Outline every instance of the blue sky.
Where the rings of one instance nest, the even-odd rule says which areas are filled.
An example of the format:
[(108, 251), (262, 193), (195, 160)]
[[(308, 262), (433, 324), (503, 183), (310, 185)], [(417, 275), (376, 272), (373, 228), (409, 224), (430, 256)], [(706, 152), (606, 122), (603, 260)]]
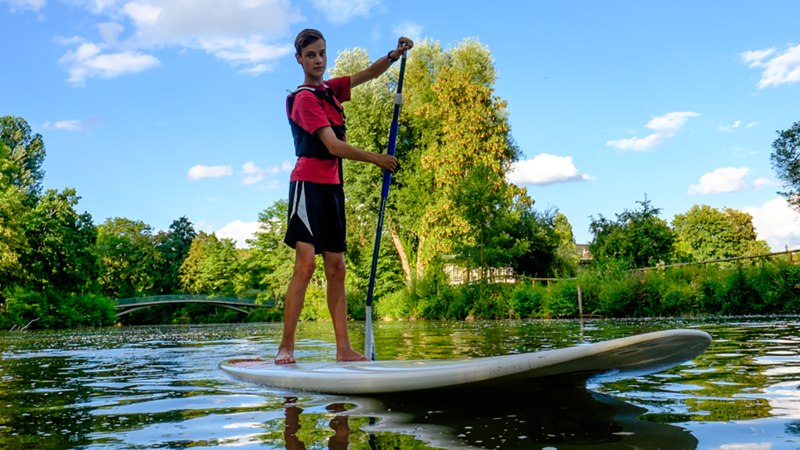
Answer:
[(447, 48), (467, 38), (475, 38), (490, 49), (498, 74), (495, 94), (508, 102), (512, 133), (524, 155), (509, 180), (526, 186), (538, 209), (556, 208), (569, 218), (578, 242), (588, 242), (590, 217), (611, 217), (647, 198), (666, 221), (698, 204), (751, 212), (760, 237), (777, 250), (800, 247), (800, 217), (775, 193), (781, 188), (769, 160), (777, 130), (784, 130), (800, 119), (800, 5), (796, 0), (744, 1), (533, 1), (511, 2), (347, 0), (0, 0), (1, 114), (22, 116), (47, 143), (45, 188), (74, 187), (82, 198), (78, 209), (91, 213), (97, 225), (115, 216), (144, 221), (156, 230), (164, 229), (185, 214), (197, 228), (242, 242), (257, 226), (257, 214), (285, 195), (294, 152), (284, 110), (285, 93), (303, 80), (292, 45), (295, 34), (306, 26), (324, 31), (330, 55), (360, 46), (376, 59), (395, 46), (398, 35), (437, 41)]

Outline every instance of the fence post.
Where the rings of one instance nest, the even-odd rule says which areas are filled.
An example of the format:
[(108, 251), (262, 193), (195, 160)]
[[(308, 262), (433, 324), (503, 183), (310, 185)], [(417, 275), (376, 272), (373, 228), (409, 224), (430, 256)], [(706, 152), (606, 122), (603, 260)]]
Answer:
[(582, 293), (580, 285), (577, 285), (578, 304), (579, 312), (579, 317), (582, 318), (583, 316), (582, 295)]

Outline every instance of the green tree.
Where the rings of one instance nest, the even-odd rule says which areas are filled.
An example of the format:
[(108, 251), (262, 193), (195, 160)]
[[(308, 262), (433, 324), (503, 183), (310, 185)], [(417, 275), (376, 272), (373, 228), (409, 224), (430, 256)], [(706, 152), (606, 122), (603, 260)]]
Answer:
[(513, 232), (516, 238), (527, 243), (525, 251), (520, 255), (512, 260), (511, 266), (516, 273), (531, 277), (552, 277), (558, 266), (558, 250), (561, 243), (561, 237), (556, 229), (555, 222), (558, 216), (553, 209), (542, 212), (535, 211), (532, 206), (521, 207), (518, 221), (515, 225)]
[[(10, 147), (0, 140), (0, 286), (7, 287), (11, 285), (12, 279), (18, 278), (22, 268), (19, 263), (20, 253), (26, 248), (24, 231), (22, 225), (27, 209), (24, 205), (25, 196), (11, 181), (11, 174)], [(0, 298), (4, 295), (0, 291)]]
[(118, 217), (108, 219), (98, 227), (97, 249), (100, 265), (99, 283), (103, 294), (111, 298), (125, 298), (150, 295), (156, 294), (157, 282), (161, 276), (159, 270), (163, 265), (160, 255), (155, 246), (151, 227), (143, 222)]
[(0, 118), (0, 141), (11, 149), (7, 160), (11, 163), (6, 165), (2, 169), (13, 185), (17, 187), (27, 198), (29, 203), (34, 203), (36, 198), (41, 192), (44, 174), (42, 167), (46, 153), (44, 142), (40, 134), (32, 134), (30, 127), (25, 120), (20, 117), (4, 116)]
[[(510, 136), (505, 102), (492, 94), (496, 75), (488, 48), (468, 39), (447, 52), (438, 43), (424, 42), (416, 46), (407, 64), (403, 106), (396, 153), (402, 168), (394, 177), (386, 214), (387, 233), (393, 245), (406, 282), (423, 275), (424, 268), (441, 255), (452, 254), (457, 242), (468, 242), (475, 232), (454, 200), (458, 186), (478, 167), (488, 168), (486, 186), (507, 196), (502, 203), (506, 209), (515, 201), (530, 202), (523, 190), (506, 183), (505, 174), (519, 153)], [(347, 105), (349, 142), (368, 150), (383, 151), (386, 147), (391, 111), (391, 101), (397, 77), (396, 66), (383, 77), (353, 92), (353, 98)], [(357, 244), (367, 248), (371, 245), (370, 232), (376, 216), (381, 177), (374, 169), (353, 166), (346, 184), (349, 205), (348, 220), (361, 230)], [(353, 51), (341, 55), (331, 73), (339, 75), (366, 67), (369, 60), (363, 52)]]
[(463, 181), (454, 187), (453, 198), (456, 207), (453, 212), (463, 217), (468, 226), (468, 232), (459, 235), (454, 241), (453, 248), (457, 257), (456, 261), (460, 261), (468, 269), (477, 268), (483, 280), (487, 268), (496, 268), (509, 267), (514, 259), (525, 253), (528, 248), (528, 240), (516, 238), (514, 231), (520, 220), (510, 206), (512, 199), (506, 192), (509, 188), (506, 183), (487, 184), (487, 179), (491, 179), (493, 174), (492, 169), (484, 166), (478, 166), (468, 173)]
[(52, 189), (46, 191), (36, 205), (25, 217), (23, 227), (27, 245), (20, 259), (23, 269), (24, 285), (35, 290), (50, 290), (65, 293), (84, 293), (94, 290), (94, 281), (98, 272), (97, 260), (92, 251), (97, 238), (97, 232), (93, 224), (91, 215), (85, 212), (80, 214), (74, 210), (80, 198), (74, 189), (66, 189), (61, 192)]
[(675, 246), (676, 254), (680, 259), (690, 261), (701, 261), (742, 256), (749, 256), (769, 253), (770, 249), (766, 242), (758, 239), (750, 214), (729, 208), (721, 210), (705, 205), (695, 205), (684, 214), (677, 214), (671, 223), (676, 235)]
[(772, 144), (773, 151), (771, 155), (771, 160), (773, 168), (776, 172), (779, 179), (783, 181), (787, 190), (779, 193), (786, 198), (790, 205), (800, 210), (800, 122), (795, 122), (789, 129), (777, 132), (779, 136)]
[(180, 276), (183, 289), (188, 293), (208, 295), (229, 296), (235, 295), (235, 281), (241, 266), (240, 259), (233, 240), (229, 239), (218, 239), (215, 234), (209, 234), (201, 232), (196, 235), (190, 247), (189, 252), (180, 269)]
[(187, 256), (192, 242), (197, 234), (192, 223), (184, 216), (173, 221), (167, 231), (162, 231), (157, 234), (154, 239), (156, 248), (160, 255), (159, 260), (163, 265), (160, 271), (161, 277), (158, 282), (158, 286), (157, 290), (159, 294), (166, 294), (177, 293), (181, 291), (180, 278), (180, 267)]
[(588, 249), (596, 260), (600, 261), (608, 259), (620, 261), (632, 268), (638, 268), (654, 266), (661, 262), (671, 262), (672, 256), (673, 244), (675, 240), (674, 232), (670, 229), (666, 221), (659, 217), (660, 209), (653, 207), (646, 197), (644, 201), (638, 203), (642, 209), (634, 210), (626, 210), (622, 213), (616, 215), (616, 221), (612, 221), (600, 215), (596, 220), (593, 216), (589, 227), (593, 237)]

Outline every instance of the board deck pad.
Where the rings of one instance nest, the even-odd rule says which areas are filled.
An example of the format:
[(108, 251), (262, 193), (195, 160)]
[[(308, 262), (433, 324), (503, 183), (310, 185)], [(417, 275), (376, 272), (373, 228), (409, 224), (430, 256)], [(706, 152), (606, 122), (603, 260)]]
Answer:
[(524, 387), (534, 379), (560, 377), (612, 379), (629, 378), (662, 371), (690, 360), (704, 352), (711, 342), (711, 336), (702, 331), (681, 329), (647, 333), (601, 342), (551, 350), (470, 359), (436, 360), (390, 360), (343, 362), (305, 362), (277, 365), (270, 359), (233, 359), (220, 363), (220, 368), (232, 376), (284, 389), (332, 394), (358, 395), (365, 394), (387, 394), (404, 392)]

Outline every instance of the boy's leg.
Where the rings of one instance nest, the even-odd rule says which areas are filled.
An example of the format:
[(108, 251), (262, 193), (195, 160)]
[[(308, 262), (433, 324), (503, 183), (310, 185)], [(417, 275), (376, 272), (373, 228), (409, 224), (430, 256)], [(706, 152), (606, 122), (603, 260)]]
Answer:
[(323, 258), (327, 284), (327, 299), (329, 311), (333, 321), (337, 350), (336, 355), (337, 361), (349, 361), (368, 360), (368, 358), (353, 349), (350, 342), (347, 325), (347, 310), (345, 290), (345, 267), (343, 253), (323, 252)]
[(300, 314), (304, 303), (305, 293), (315, 268), (315, 250), (313, 244), (302, 242), (297, 242), (295, 248), (295, 262), (294, 271), (285, 298), (283, 331), (282, 338), (275, 361), (276, 364), (287, 364), (296, 362), (293, 355), (294, 350), (295, 334)]

